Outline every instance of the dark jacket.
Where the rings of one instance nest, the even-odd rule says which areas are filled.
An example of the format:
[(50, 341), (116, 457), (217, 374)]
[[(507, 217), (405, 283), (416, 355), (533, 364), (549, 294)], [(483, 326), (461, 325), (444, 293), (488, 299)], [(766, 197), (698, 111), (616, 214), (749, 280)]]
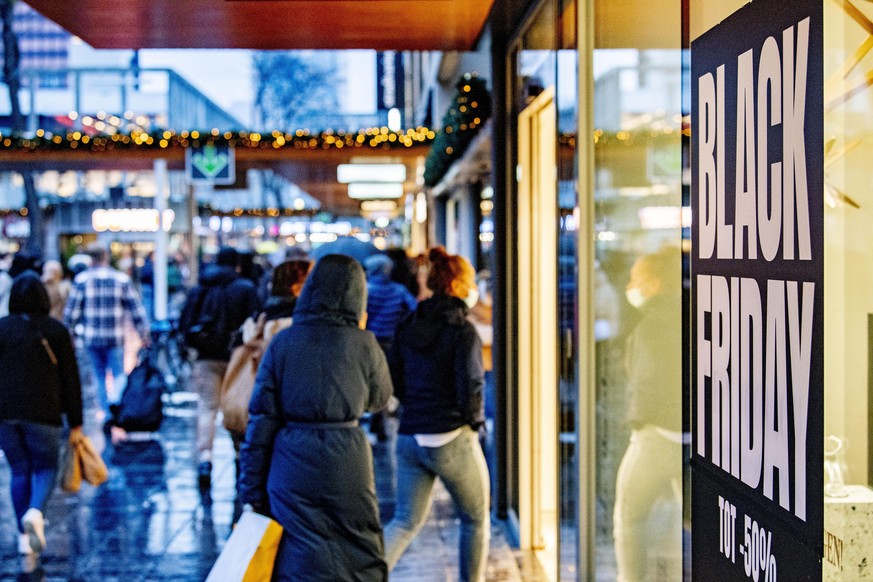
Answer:
[[(18, 277), (13, 284), (10, 297), (10, 315), (0, 319), (0, 420), (22, 420), (58, 426), (62, 424), (62, 415), (66, 415), (69, 426), (74, 427), (82, 425), (82, 398), (79, 372), (74, 349), (68, 329), (59, 321), (49, 317), (49, 298), (41, 282), (36, 275), (26, 274)], [(48, 348), (43, 343), (43, 338), (48, 342)], [(52, 363), (52, 355), (58, 363)]]
[(466, 424), (477, 430), (484, 421), (483, 395), (484, 377), (481, 341), (473, 325), (466, 320), (467, 308), (461, 299), (445, 295), (436, 295), (419, 304), (413, 315), (398, 326), (394, 344), (389, 354), (389, 361), (395, 394), (402, 404), (399, 432), (403, 434), (433, 434), (449, 432)]
[(377, 339), (381, 342), (391, 342), (394, 338), (396, 327), (400, 321), (416, 308), (416, 300), (404, 286), (391, 280), (385, 275), (380, 273), (370, 276), (368, 280), (367, 323), (367, 329), (373, 332)]
[(293, 296), (270, 296), (264, 306), (263, 312), (267, 321), (286, 318), (293, 318), (293, 313), (297, 302), (297, 298)]
[(391, 393), (391, 382), (384, 354), (372, 334), (357, 327), (367, 299), (362, 268), (351, 258), (329, 255), (319, 261), (308, 278), (295, 308), (293, 325), (279, 333), (270, 344), (259, 367), (249, 411), (250, 418), (240, 456), (240, 496), (243, 503), (250, 503), (259, 511), (271, 514), (285, 529), (276, 562), (274, 579), (302, 581), (385, 581), (387, 577), (370, 446), (361, 427), (342, 427), (337, 424), (358, 420), (364, 412), (384, 408)]
[(199, 315), (198, 306), (204, 299), (208, 291), (219, 286), (222, 290), (220, 303), (225, 321), (222, 327), (226, 336), (220, 343), (225, 348), (208, 351), (198, 352), (198, 360), (209, 360), (228, 361), (232, 334), (240, 327), (247, 318), (259, 311), (260, 305), (254, 285), (249, 281), (240, 277), (232, 267), (209, 264), (204, 267), (200, 279), (200, 283), (189, 291), (180, 318), (179, 326), (183, 336), (196, 321)]

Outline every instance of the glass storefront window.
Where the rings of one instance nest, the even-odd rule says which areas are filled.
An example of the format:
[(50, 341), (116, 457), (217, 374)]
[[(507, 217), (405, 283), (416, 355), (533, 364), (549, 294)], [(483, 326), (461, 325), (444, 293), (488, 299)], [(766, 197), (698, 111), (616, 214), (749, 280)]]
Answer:
[(662, 33), (629, 34), (621, 10), (595, 9), (596, 44), (593, 59), (594, 85), (594, 224), (595, 230), (594, 307), (596, 438), (596, 490), (595, 571), (597, 580), (682, 580), (683, 565), (683, 443), (682, 386), (682, 236), (684, 224), (682, 202), (682, 53), (677, 25), (681, 20), (681, 2), (658, 2), (658, 18), (665, 23)]
[[(873, 6), (868, 2), (821, 2), (824, 13), (824, 168), (825, 314), (824, 337), (825, 371), (824, 394), (824, 517), (822, 578), (828, 581), (857, 580), (873, 554), (873, 538), (868, 527), (873, 514), (873, 444), (870, 427), (870, 412), (873, 405), (873, 308), (873, 246), (869, 162), (873, 153), (873, 84), (870, 80), (873, 69)], [(738, 0), (707, 0), (691, 3), (689, 26), (692, 40), (746, 3)]]
[(873, 11), (869, 2), (824, 2), (824, 40), (825, 230), (825, 492), (823, 576), (825, 580), (854, 580), (873, 552), (873, 539), (869, 526), (873, 511), (873, 462), (869, 412), (873, 404), (871, 347), (873, 343), (873, 264), (873, 198), (871, 194), (869, 161), (873, 152), (873, 90), (870, 80), (873, 69)]
[(519, 528), (522, 547), (534, 550), (550, 581), (578, 579), (579, 490), (578, 485), (578, 344), (578, 212), (576, 148), (579, 104), (578, 91), (575, 0), (543, 1), (519, 40), (513, 57), (515, 112), (518, 121), (517, 182), (518, 309), (519, 343), (519, 481), (518, 500)]

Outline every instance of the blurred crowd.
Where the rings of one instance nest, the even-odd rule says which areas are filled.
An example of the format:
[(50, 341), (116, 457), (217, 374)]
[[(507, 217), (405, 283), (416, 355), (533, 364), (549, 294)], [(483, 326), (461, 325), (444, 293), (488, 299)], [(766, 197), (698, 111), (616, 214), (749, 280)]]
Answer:
[[(120, 409), (143, 389), (130, 373), (155, 351), (168, 349), (170, 337), (187, 365), (187, 374), (175, 380), (197, 395), (196, 438), (198, 487), (207, 493), (211, 485), (213, 439), (222, 417), (238, 453), (238, 505), (274, 518), (286, 529), (275, 564), (275, 579), (319, 579), (319, 568), (342, 580), (345, 572), (363, 580), (384, 580), (426, 520), (435, 479), (439, 476), (456, 502), (461, 520), (460, 580), (483, 580), (489, 537), (490, 480), (489, 428), (493, 427), (494, 399), (491, 372), (491, 296), (489, 272), (476, 273), (469, 261), (438, 246), (413, 258), (403, 250), (305, 253), (293, 248), (271, 258), (226, 247), (200, 263), (196, 282), (182, 253), (167, 260), (167, 322), (155, 322), (155, 267), (153, 255), (111, 257), (107, 248), (94, 244), (62, 263), (22, 253), (0, 256), (0, 345), (0, 391), (0, 443), (12, 470), (11, 491), (18, 524), (20, 553), (39, 553), (45, 548), (44, 508), (54, 486), (64, 441), (80, 438), (84, 413), (93, 414), (113, 444), (126, 439), (133, 425), (121, 421)], [(397, 434), (394, 464), (396, 515), (382, 527), (375, 497), (371, 445), (389, 439), (389, 424)], [(239, 364), (244, 354), (249, 370)]]

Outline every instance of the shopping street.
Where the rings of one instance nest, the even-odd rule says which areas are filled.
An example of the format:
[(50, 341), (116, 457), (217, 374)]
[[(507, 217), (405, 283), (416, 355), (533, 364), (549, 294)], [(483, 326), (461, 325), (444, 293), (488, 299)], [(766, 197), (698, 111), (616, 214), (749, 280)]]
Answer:
[[(93, 394), (85, 400), (91, 411), (86, 420), (86, 431), (103, 453), (110, 475), (108, 482), (96, 489), (85, 483), (78, 494), (68, 494), (56, 489), (47, 509), (47, 550), (37, 559), (17, 556), (15, 543), (17, 532), (8, 491), (9, 469), (4, 460), (0, 466), (0, 544), (0, 580), (53, 582), (58, 581), (155, 581), (204, 581), (230, 532), (235, 498), (234, 452), (229, 435), (221, 428), (216, 438), (211, 493), (203, 496), (197, 486), (194, 440), (196, 395), (183, 389), (166, 396), (164, 424), (158, 434), (134, 433), (126, 443), (108, 444), (96, 420)], [(389, 578), (396, 582), (439, 582), (457, 580), (457, 527), (450, 500), (444, 490), (439, 490), (428, 522)], [(494, 522), (487, 581), (522, 581), (516, 557), (504, 538), (501, 525)], [(374, 444), (377, 485), (383, 518), (387, 521), (393, 512), (388, 454), (395, 441), (392, 431), (388, 441)]]

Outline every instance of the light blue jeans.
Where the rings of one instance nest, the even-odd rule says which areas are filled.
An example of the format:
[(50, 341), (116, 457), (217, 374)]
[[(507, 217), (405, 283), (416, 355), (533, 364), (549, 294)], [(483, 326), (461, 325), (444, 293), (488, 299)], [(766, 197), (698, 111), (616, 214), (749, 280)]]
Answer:
[(461, 521), (460, 549), (460, 582), (484, 582), (490, 538), (489, 493), (489, 480), (486, 462), (476, 432), (466, 425), (460, 435), (444, 446), (435, 448), (420, 447), (412, 435), (399, 435), (397, 439), (397, 486), (396, 507), (393, 519), (385, 528), (385, 554), (389, 570), (393, 568), (425, 522), (431, 508), (435, 478), (439, 477), (454, 501)]
[(61, 427), (19, 420), (0, 421), (0, 446), (9, 462), (11, 475), (11, 495), (19, 529), (22, 533), (21, 518), (30, 507), (44, 512), (49, 497), (53, 489), (58, 470)]
[(113, 403), (119, 400), (126, 383), (126, 377), (124, 373), (123, 356), (123, 348), (118, 346), (114, 347), (102, 346), (85, 346), (87, 351), (95, 377), (98, 401), (103, 411), (109, 416), (109, 409), (110, 401), (107, 394), (106, 381), (106, 372), (110, 370), (113, 380)]
[[(679, 579), (660, 572), (653, 554), (660, 552), (660, 561), (681, 565), (682, 553), (681, 537), (682, 533), (682, 444), (669, 440), (654, 427), (649, 425), (632, 432), (629, 446), (619, 466), (617, 477), (613, 532), (619, 582), (644, 582), (650, 580)], [(658, 544), (653, 543), (651, 533), (653, 527), (658, 533)], [(653, 514), (661, 518), (657, 523), (651, 523)], [(661, 515), (655, 513), (659, 508)]]

